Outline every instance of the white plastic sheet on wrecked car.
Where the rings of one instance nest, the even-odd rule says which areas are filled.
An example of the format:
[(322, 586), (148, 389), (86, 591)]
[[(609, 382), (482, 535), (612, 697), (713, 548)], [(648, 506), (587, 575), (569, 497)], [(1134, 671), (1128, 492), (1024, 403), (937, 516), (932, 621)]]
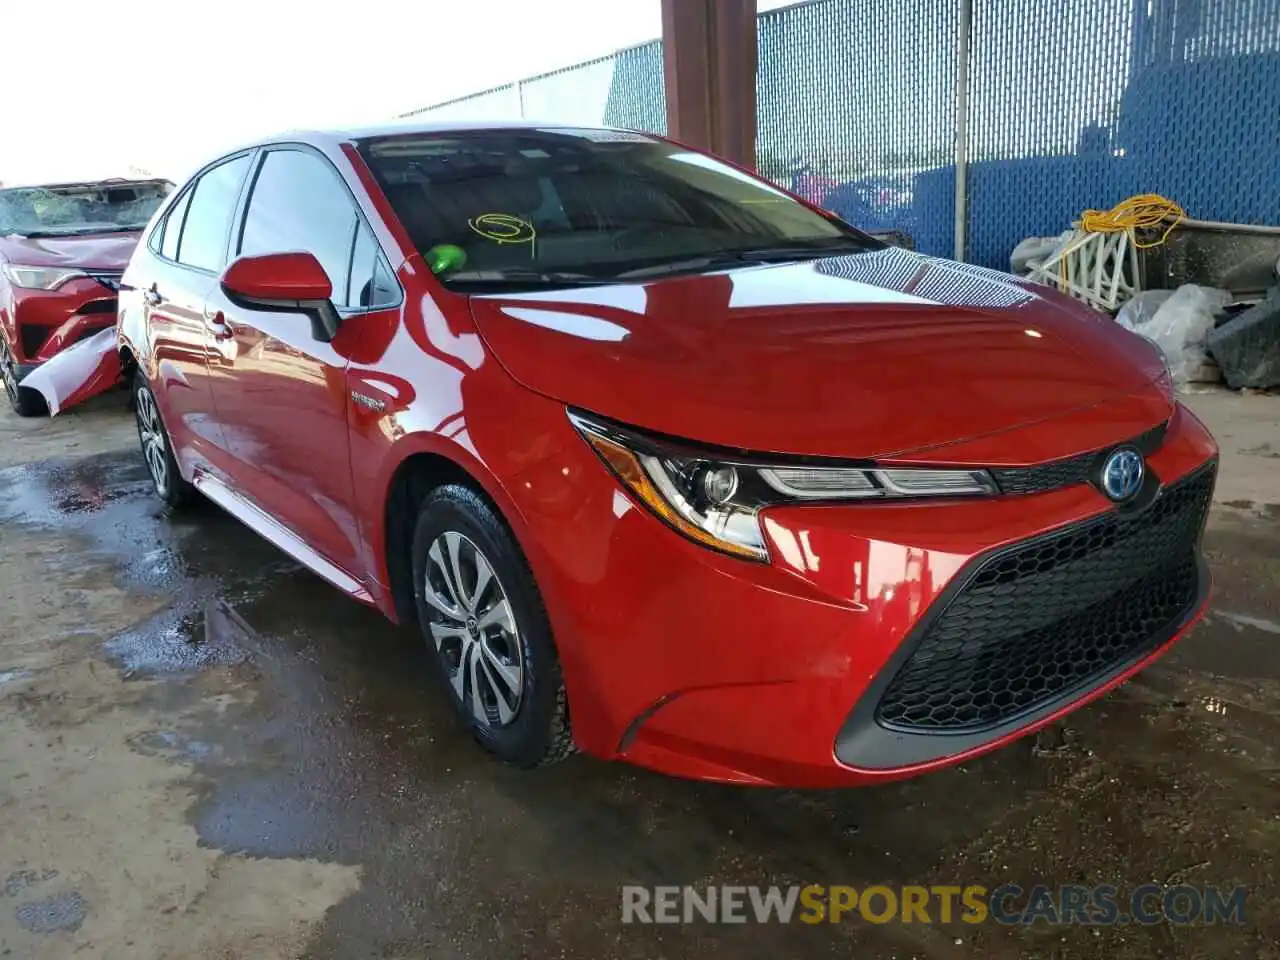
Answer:
[(121, 368), (116, 327), (110, 327), (59, 352), (25, 377), (21, 383), (21, 388), (35, 390), (43, 396), (48, 406), (50, 416), (56, 416), (59, 412), (109, 390), (120, 381)]

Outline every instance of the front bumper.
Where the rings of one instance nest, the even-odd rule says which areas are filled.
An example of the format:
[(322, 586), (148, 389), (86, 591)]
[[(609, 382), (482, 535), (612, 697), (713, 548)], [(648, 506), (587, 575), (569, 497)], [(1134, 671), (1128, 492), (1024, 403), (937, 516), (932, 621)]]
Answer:
[(116, 323), (117, 293), (109, 286), (91, 278), (77, 278), (52, 291), (23, 289), (13, 291), (9, 308), (10, 346), (20, 378), (67, 347)]
[(1211, 581), (1198, 544), (1212, 499), (1217, 463), (1210, 461), (1188, 474), (1151, 492), (1150, 501), (1107, 513), (989, 553), (969, 564), (944, 589), (865, 692), (838, 735), (834, 752), (841, 763), (854, 768), (887, 769), (927, 763), (1004, 739), (1057, 712), (1142, 663), (1186, 628), (1204, 606)]
[[(779, 507), (765, 512), (765, 527), (773, 562), (761, 565), (730, 558), (685, 541), (626, 497), (584, 446), (564, 451), (568, 461), (541, 485), (551, 499), (530, 501), (531, 561), (556, 632), (578, 746), (600, 757), (623, 759), (675, 775), (732, 782), (794, 786), (839, 786), (908, 776), (975, 756), (1038, 728), (1110, 689), (1163, 653), (1202, 614), (1209, 586), (1202, 562), (1195, 561), (1194, 594), (1174, 619), (1060, 689), (1002, 719), (954, 729), (908, 730), (887, 721), (877, 711), (884, 694), (927, 630), (990, 560), (1067, 527), (1105, 518), (1118, 508), (1084, 483), (1042, 494), (960, 501)], [(1165, 490), (1215, 459), (1217, 448), (1201, 424), (1180, 406), (1148, 465)]]

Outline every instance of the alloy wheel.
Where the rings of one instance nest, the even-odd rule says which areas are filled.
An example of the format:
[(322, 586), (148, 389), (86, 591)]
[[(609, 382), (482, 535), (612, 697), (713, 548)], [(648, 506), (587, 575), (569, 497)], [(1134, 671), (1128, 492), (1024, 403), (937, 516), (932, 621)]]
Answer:
[(4, 340), (0, 337), (0, 381), (2, 381), (6, 393), (16, 401), (19, 387), (13, 363)]
[(525, 662), (521, 637), (509, 599), (490, 562), (472, 540), (457, 531), (445, 531), (432, 542), (427, 555), (422, 597), (432, 614), (428, 627), (450, 683), (465, 712), (484, 727), (497, 728), (508, 726), (518, 715), (523, 694)]
[(149, 389), (142, 387), (136, 391), (136, 416), (139, 436), (145, 460), (158, 493), (163, 497), (168, 491), (169, 478), (167, 442), (163, 426), (154, 397)]

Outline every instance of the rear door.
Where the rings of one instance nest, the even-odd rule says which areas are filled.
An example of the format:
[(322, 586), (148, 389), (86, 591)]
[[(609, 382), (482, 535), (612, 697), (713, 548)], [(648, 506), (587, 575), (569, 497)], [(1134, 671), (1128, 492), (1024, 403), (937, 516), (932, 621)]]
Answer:
[(237, 462), (237, 475), (246, 478), (239, 490), (333, 563), (352, 574), (359, 570), (359, 533), (354, 512), (347, 416), (349, 398), (344, 347), (358, 337), (362, 314), (374, 308), (368, 282), (379, 252), (348, 188), (326, 157), (304, 146), (284, 145), (264, 150), (257, 163), (242, 219), (233, 246), (233, 257), (293, 251), (312, 252), (327, 271), (343, 326), (331, 344), (314, 340), (308, 318), (298, 313), (238, 308), (216, 286), (209, 292), (207, 311), (224, 330), (215, 341), (215, 398), (222, 426)]
[(226, 261), (227, 247), (237, 204), (250, 166), (251, 153), (244, 153), (221, 160), (200, 173), (174, 202), (150, 238), (146, 269), (132, 275), (128, 302), (136, 305), (150, 339), (147, 347), (153, 359), (154, 388), (180, 464), (188, 476), (193, 466), (213, 467), (222, 473), (228, 465), (224, 438), (218, 426), (210, 380), (214, 341), (204, 310), (207, 297)]

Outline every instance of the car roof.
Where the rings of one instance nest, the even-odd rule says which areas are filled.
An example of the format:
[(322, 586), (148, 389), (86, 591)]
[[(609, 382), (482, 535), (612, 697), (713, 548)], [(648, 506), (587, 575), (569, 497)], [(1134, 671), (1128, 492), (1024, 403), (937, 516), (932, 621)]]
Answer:
[(15, 190), (109, 187), (125, 185), (160, 183), (173, 183), (168, 178), (157, 176), (153, 177), (114, 177), (97, 180), (48, 183), (34, 183), (14, 184), (0, 187), (0, 191)]
[(240, 149), (271, 144), (301, 141), (318, 145), (322, 143), (330, 145), (358, 140), (389, 136), (441, 133), (455, 133), (500, 130), (568, 129), (583, 130), (619, 131), (623, 128), (594, 124), (569, 124), (564, 122), (527, 120), (452, 120), (434, 121), (405, 118), (397, 121), (376, 125), (323, 129), (302, 129), (283, 132), (246, 145)]

